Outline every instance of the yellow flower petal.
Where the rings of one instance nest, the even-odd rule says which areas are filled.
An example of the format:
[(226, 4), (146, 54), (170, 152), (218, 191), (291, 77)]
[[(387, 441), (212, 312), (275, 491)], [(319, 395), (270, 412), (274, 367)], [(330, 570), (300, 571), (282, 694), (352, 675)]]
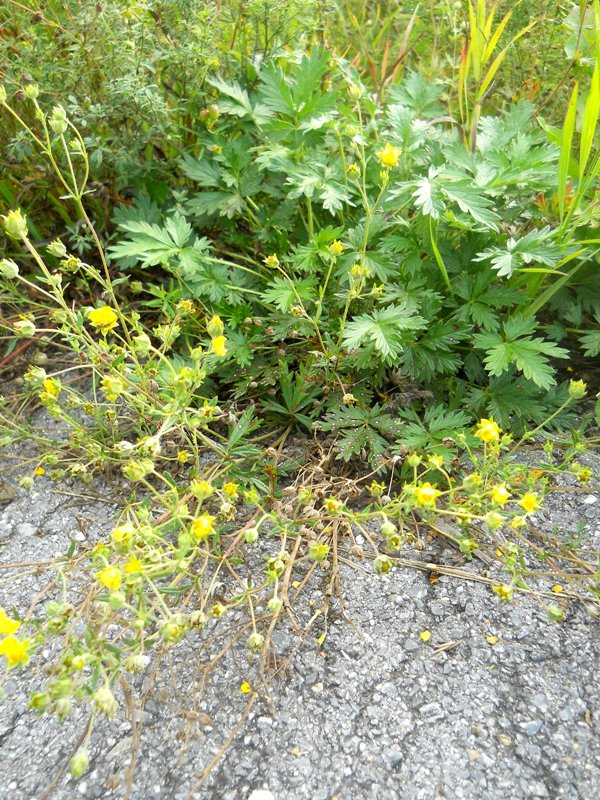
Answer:
[(9, 635), (14, 633), (18, 630), (21, 625), (21, 621), (13, 620), (8, 617), (4, 609), (0, 606), (0, 635)]
[(88, 319), (92, 326), (104, 332), (110, 331), (117, 325), (118, 319), (117, 315), (111, 307), (107, 306), (102, 306), (104, 307), (92, 309), (88, 314)]

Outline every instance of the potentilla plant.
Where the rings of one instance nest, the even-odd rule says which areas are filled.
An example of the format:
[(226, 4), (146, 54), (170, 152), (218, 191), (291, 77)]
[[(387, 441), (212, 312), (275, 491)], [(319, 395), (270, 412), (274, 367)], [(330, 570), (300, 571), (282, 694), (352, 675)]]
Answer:
[[(538, 471), (517, 463), (514, 457), (520, 444), (491, 418), (483, 418), (472, 431), (464, 430), (456, 441), (461, 454), (460, 468), (444, 457), (411, 451), (400, 464), (405, 479), (387, 485), (375, 479), (335, 485), (318, 469), (286, 488), (275, 508), (253, 488), (229, 480), (223, 461), (185, 483), (172, 484), (157, 469), (157, 440), (145, 458), (135, 457), (122, 471), (134, 486), (144, 485), (149, 500), (128, 504), (113, 530), (89, 551), (72, 552), (48, 566), (56, 575), (25, 615), (0, 609), (0, 649), (6, 673), (45, 662), (46, 683), (31, 694), (31, 709), (67, 720), (75, 705), (90, 705), (91, 715), (83, 746), (70, 763), (75, 777), (85, 773), (94, 721), (99, 716), (113, 717), (121, 706), (117, 687), (127, 674), (147, 670), (153, 658), (180, 644), (192, 632), (198, 649), (215, 640), (224, 627), (230, 641), (219, 654), (243, 640), (249, 655), (247, 673), (238, 690), (248, 695), (262, 692), (272, 632), (286, 610), (302, 601), (302, 589), (324, 571), (333, 589), (339, 577), (340, 560), (370, 559), (374, 578), (408, 561), (402, 555), (424, 527), (451, 542), (467, 559), (484, 554), (493, 577), (482, 578), (501, 601), (511, 601), (518, 591), (531, 591), (530, 572), (541, 565), (560, 564), (563, 584), (572, 573), (574, 580), (563, 596), (600, 603), (600, 586), (592, 568), (584, 578), (581, 557), (565, 548), (534, 548), (528, 534), (529, 516), (539, 509), (555, 466), (542, 462)], [(547, 604), (550, 619), (563, 620), (567, 608), (564, 604)], [(583, 381), (571, 382), (569, 404), (586, 394)], [(371, 499), (357, 508), (354, 498), (361, 485)], [(553, 574), (549, 571), (545, 581), (558, 591)], [(222, 626), (234, 611), (235, 627)], [(147, 480), (150, 473), (165, 485)], [(361, 533), (367, 549), (357, 543)]]
[[(532, 107), (522, 102), (493, 117), (479, 111), (467, 145), (443, 107), (443, 88), (414, 73), (388, 92), (383, 107), (377, 104), (347, 65), (315, 47), (309, 55), (282, 57), (263, 66), (254, 85), (243, 86), (215, 78), (214, 114), (198, 137), (201, 146), (181, 159), (182, 184), (165, 210), (141, 196), (135, 206), (118, 210), (116, 221), (122, 237), (108, 252), (124, 270), (166, 268), (176, 277), (182, 294), (217, 309), (231, 330), (229, 353), (219, 379), (258, 399), (283, 426), (320, 424), (360, 434), (362, 445), (342, 448), (343, 458), (364, 450), (374, 466), (380, 450), (407, 434), (403, 412), (391, 414), (377, 402), (395, 392), (424, 398), (467, 415), (459, 422), (491, 414), (502, 424), (522, 433), (529, 422), (539, 423), (564, 402), (569, 388), (558, 380), (557, 367), (581, 335), (580, 345), (587, 357), (597, 355), (598, 241), (594, 232), (597, 208), (590, 193), (589, 174), (571, 195), (566, 191), (565, 148), (571, 149), (572, 136), (560, 145), (532, 119)], [(305, 408), (297, 406), (295, 389), (312, 398)], [(558, 312), (545, 316), (550, 305)]]
[[(535, 336), (538, 322), (518, 312), (502, 320), (504, 308), (520, 303), (524, 286), (498, 284), (484, 247), (508, 225), (521, 228), (520, 264), (526, 242), (531, 261), (565, 256), (549, 231), (526, 238), (522, 175), (508, 178), (525, 150), (537, 153), (533, 172), (550, 184), (554, 150), (534, 140), (516, 143), (508, 166), (501, 160), (511, 137), (497, 120), (487, 123), (488, 156), (467, 155), (435, 121), (437, 94), (415, 79), (381, 118), (344, 69), (346, 107), (323, 90), (332, 64), (320, 50), (285, 71), (278, 64), (265, 68), (258, 97), (221, 85), (230, 119), (220, 129), (217, 115), (207, 136), (214, 158), (187, 164), (212, 189), (178, 201), (186, 213), (222, 218), (222, 235), (203, 239), (179, 210), (165, 217), (150, 202), (119, 217), (127, 237), (114, 245), (111, 257), (125, 268), (139, 262), (150, 270), (162, 264), (177, 278), (176, 287), (147, 286), (151, 316), (118, 301), (119, 284), (84, 206), (89, 161), (81, 139), (60, 106), (47, 116), (38, 104), (36, 86), (26, 88), (40, 128), (30, 130), (0, 94), (0, 99), (49, 162), (96, 243), (98, 265), (83, 263), (57, 239), (44, 250), (35, 246), (24, 214), (16, 208), (3, 218), (4, 232), (36, 265), (25, 273), (13, 258), (0, 262), (6, 290), (22, 308), (26, 297), (39, 297), (39, 316), (26, 310), (9, 324), (15, 336), (52, 340), (71, 354), (73, 363), (54, 373), (37, 364), (25, 373), (25, 389), (72, 432), (68, 446), (41, 454), (37, 472), (85, 477), (100, 467), (118, 468), (133, 490), (113, 529), (89, 551), (72, 549), (47, 567), (57, 574), (31, 608), (0, 611), (0, 652), (6, 672), (49, 659), (48, 679), (31, 697), (31, 709), (67, 720), (75, 704), (91, 705), (85, 743), (70, 765), (74, 776), (84, 773), (95, 718), (118, 713), (119, 683), (191, 634), (208, 647), (219, 631), (228, 643), (218, 657), (242, 640), (251, 659), (240, 692), (254, 696), (266, 685), (273, 628), (302, 596), (312, 577), (326, 575), (334, 592), (342, 558), (372, 559), (373, 579), (407, 560), (400, 555), (426, 528), (449, 540), (466, 559), (484, 553), (498, 573), (485, 579), (502, 601), (531, 588), (531, 559), (562, 565), (562, 574), (575, 576), (570, 596), (599, 599), (597, 568), (558, 543), (536, 546), (528, 536), (530, 515), (539, 508), (553, 471), (551, 442), (537, 471), (518, 465), (517, 450), (587, 393), (583, 380), (565, 383), (551, 412), (531, 411), (534, 395), (556, 381), (548, 357), (565, 355), (557, 345)], [(345, 430), (349, 457), (369, 448), (379, 459), (368, 479), (339, 479), (309, 465), (281, 492), (276, 448), (260, 449), (250, 398), (257, 400), (283, 441), (293, 426), (311, 427), (318, 415), (327, 431)], [(474, 425), (463, 409), (433, 406), (420, 425), (403, 411), (384, 411), (373, 399), (395, 369), (403, 377), (445, 378), (452, 398), (466, 392), (471, 408), (493, 408)], [(538, 423), (516, 441), (505, 424), (518, 404)], [(217, 384), (248, 403), (241, 413), (221, 409), (212, 389)], [(508, 379), (501, 404), (484, 372)], [(27, 435), (22, 423), (3, 413), (6, 429)], [(491, 199), (489, 186), (510, 198), (499, 211)], [(518, 370), (530, 392), (514, 397)], [(564, 617), (564, 606), (548, 607), (553, 620)], [(584, 482), (591, 474), (577, 464), (572, 470)], [(483, 355), (459, 350), (473, 342)], [(235, 620), (233, 635), (221, 620)], [(477, 194), (468, 189), (479, 174)], [(366, 486), (365, 503), (354, 501)], [(492, 166), (503, 178), (489, 179)]]

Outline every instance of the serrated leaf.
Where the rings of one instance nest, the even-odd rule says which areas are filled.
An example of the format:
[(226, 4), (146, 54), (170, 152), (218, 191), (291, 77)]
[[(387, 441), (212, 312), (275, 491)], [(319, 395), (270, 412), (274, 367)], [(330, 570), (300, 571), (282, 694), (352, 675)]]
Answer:
[(600, 354), (600, 330), (595, 330), (584, 333), (579, 340), (584, 352), (584, 355), (590, 357), (594, 357)]
[(499, 217), (495, 212), (491, 210), (492, 202), (489, 198), (485, 197), (478, 188), (471, 185), (467, 185), (463, 183), (455, 183), (445, 182), (441, 184), (441, 191), (451, 200), (457, 203), (460, 209), (471, 216), (477, 221), (491, 229), (497, 231)]
[(343, 340), (345, 347), (353, 349), (365, 344), (372, 344), (379, 353), (393, 362), (403, 350), (404, 342), (403, 331), (409, 330), (416, 331), (423, 327), (425, 321), (414, 314), (413, 310), (400, 305), (392, 305), (385, 309), (375, 311), (371, 314), (359, 315), (346, 325)]

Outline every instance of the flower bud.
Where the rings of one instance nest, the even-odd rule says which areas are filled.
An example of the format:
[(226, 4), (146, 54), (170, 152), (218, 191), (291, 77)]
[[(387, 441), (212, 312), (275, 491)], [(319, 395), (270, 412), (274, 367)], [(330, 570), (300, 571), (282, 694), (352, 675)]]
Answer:
[(264, 644), (264, 636), (257, 632), (253, 632), (248, 638), (247, 645), (250, 650), (254, 652), (259, 652), (262, 648)]
[(132, 338), (132, 345), (135, 352), (142, 355), (145, 355), (149, 353), (151, 346), (151, 340), (147, 334), (142, 333)]
[(68, 128), (67, 116), (65, 110), (61, 105), (56, 105), (53, 110), (49, 122), (51, 129), (58, 135), (64, 134)]
[(224, 330), (224, 326), (221, 319), (218, 315), (214, 315), (207, 324), (207, 332), (210, 337), (214, 339), (219, 336), (223, 335)]
[(23, 239), (27, 237), (28, 233), (26, 218), (19, 209), (10, 211), (6, 216), (3, 217), (4, 228), (6, 233), (10, 238), (19, 239)]
[(109, 686), (105, 685), (96, 691), (93, 697), (94, 704), (97, 710), (103, 713), (108, 717), (114, 716), (118, 709), (118, 704), (116, 699)]
[(569, 398), (576, 400), (583, 398), (587, 392), (587, 384), (582, 380), (574, 381), (576, 380), (571, 380), (569, 386)]
[(275, 596), (268, 601), (267, 607), (270, 612), (276, 614), (280, 612), (283, 606), (283, 602), (280, 598)]
[(36, 100), (39, 95), (39, 86), (34, 83), (30, 83), (32, 84), (27, 84), (24, 88), (25, 95), (32, 100)]
[(55, 712), (58, 719), (62, 721), (68, 717), (72, 710), (73, 705), (71, 699), (67, 697), (60, 697), (56, 702), (55, 708)]
[(150, 657), (146, 655), (140, 654), (130, 656), (125, 663), (127, 671), (138, 672), (142, 671), (149, 665), (150, 661)]
[(484, 520), (487, 526), (491, 529), (498, 529), (505, 521), (503, 516), (497, 512), (492, 511), (485, 514)]
[(57, 258), (65, 258), (67, 254), (67, 250), (63, 242), (59, 239), (55, 239), (47, 248), (47, 252)]
[(10, 280), (11, 280), (17, 277), (19, 273), (19, 269), (17, 264), (13, 261), (9, 259), (2, 259), (0, 262), (0, 275)]
[(28, 319), (21, 319), (12, 324), (16, 332), (23, 337), (30, 338), (34, 336), (36, 332), (36, 328), (34, 323)]
[(259, 533), (258, 529), (254, 527), (249, 529), (245, 531), (244, 536), (246, 543), (253, 544), (257, 542), (259, 538)]
[(89, 757), (87, 751), (81, 750), (72, 757), (69, 763), (71, 774), (74, 778), (79, 778), (86, 772), (89, 766)]
[(410, 467), (415, 468), (419, 466), (422, 462), (422, 458), (418, 454), (413, 452), (406, 456), (406, 462)]

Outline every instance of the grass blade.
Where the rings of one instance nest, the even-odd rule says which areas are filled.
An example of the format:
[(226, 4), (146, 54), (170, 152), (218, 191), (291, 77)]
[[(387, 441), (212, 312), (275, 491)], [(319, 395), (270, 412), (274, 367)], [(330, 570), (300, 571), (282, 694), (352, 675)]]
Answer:
[(571, 156), (572, 141), (575, 123), (577, 105), (578, 89), (578, 83), (576, 82), (572, 93), (564, 123), (560, 154), (558, 166), (558, 187), (557, 192), (561, 221), (564, 217), (565, 198), (567, 191), (567, 184), (569, 172), (569, 163)]

